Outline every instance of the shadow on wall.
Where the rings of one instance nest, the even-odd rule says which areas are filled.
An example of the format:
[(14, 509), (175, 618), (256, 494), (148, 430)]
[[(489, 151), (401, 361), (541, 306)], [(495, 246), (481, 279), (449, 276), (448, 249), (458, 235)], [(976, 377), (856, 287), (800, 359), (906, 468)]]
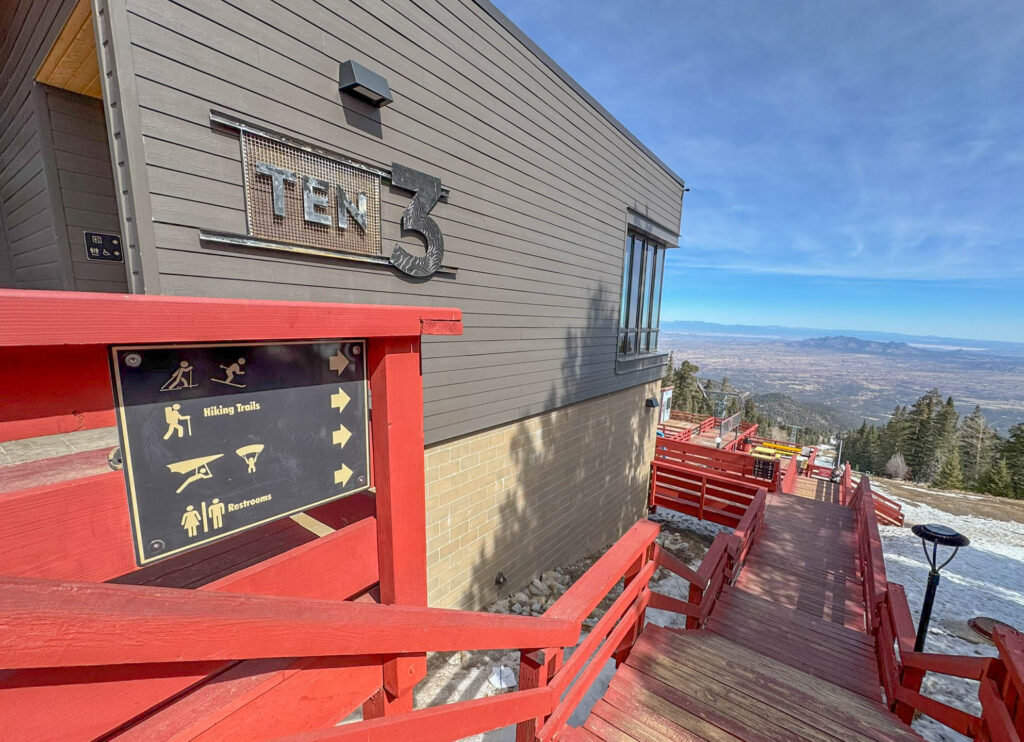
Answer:
[[(608, 357), (615, 351), (618, 305), (595, 293), (590, 299), (585, 323), (578, 329), (569, 328), (565, 337), (565, 354), (560, 381), (551, 389), (547, 400), (549, 412), (519, 421), (511, 430), (507, 444), (511, 459), (497, 503), (496, 524), (478, 554), (462, 607), (475, 610), (524, 587), (540, 572), (566, 565), (617, 540), (625, 530), (646, 513), (646, 492), (656, 410), (644, 407), (645, 385), (608, 395), (612, 380)], [(508, 582), (498, 587), (494, 581), (500, 569)], [(573, 405), (593, 393), (604, 394)]]

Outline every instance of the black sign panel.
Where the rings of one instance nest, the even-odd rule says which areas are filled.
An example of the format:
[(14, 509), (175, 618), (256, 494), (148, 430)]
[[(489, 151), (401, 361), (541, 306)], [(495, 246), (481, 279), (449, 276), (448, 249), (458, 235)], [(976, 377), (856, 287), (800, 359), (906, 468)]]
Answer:
[(753, 476), (757, 478), (765, 479), (769, 480), (774, 479), (776, 466), (776, 462), (772, 460), (756, 458), (753, 464)]
[(120, 235), (91, 232), (84, 232), (87, 259), (92, 260), (118, 262), (124, 262)]
[(112, 347), (111, 352), (112, 375), (137, 560), (140, 566), (367, 488), (370, 483), (365, 346), (362, 340), (262, 344)]

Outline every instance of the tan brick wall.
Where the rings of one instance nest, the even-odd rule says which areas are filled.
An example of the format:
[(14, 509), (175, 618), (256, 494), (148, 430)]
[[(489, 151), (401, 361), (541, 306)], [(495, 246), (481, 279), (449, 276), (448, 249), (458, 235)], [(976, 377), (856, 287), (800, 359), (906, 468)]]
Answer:
[[(430, 606), (476, 609), (527, 584), (537, 573), (572, 561), (615, 540), (645, 512), (648, 471), (653, 452), (658, 410), (643, 407), (646, 397), (657, 397), (660, 383), (656, 382), (592, 399), (503, 426), (430, 447), (426, 452), (428, 583)], [(493, 582), (499, 569), (509, 580), (501, 589)]]

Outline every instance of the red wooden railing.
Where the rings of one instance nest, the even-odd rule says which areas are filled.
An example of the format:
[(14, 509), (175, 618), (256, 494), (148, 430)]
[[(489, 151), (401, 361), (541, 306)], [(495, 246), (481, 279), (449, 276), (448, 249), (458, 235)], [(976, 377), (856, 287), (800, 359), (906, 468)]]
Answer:
[(783, 493), (793, 494), (795, 490), (799, 473), (799, 463), (796, 453), (789, 460), (786, 466), (779, 488)]
[[(856, 511), (858, 549), (866, 608), (870, 621), (869, 631), (875, 636), (879, 674), (889, 708), (909, 724), (916, 710), (979, 742), (1019, 742), (1024, 732), (1024, 636), (1012, 630), (998, 629), (994, 638), (999, 651), (998, 659), (914, 652), (915, 629), (903, 586), (887, 581), (878, 528), (876, 494), (871, 489), (869, 479), (865, 475), (849, 497), (849, 504)], [(979, 681), (979, 698), (983, 707), (980, 717), (923, 695), (921, 687), (926, 671)], [(848, 469), (843, 478), (849, 483)]]
[(649, 507), (663, 507), (698, 518), (735, 528), (751, 505), (757, 493), (764, 485), (757, 480), (743, 479), (717, 475), (705, 469), (696, 469), (668, 464), (661, 464), (653, 467), (649, 497)]
[[(903, 526), (905, 521), (901, 505), (896, 501), (876, 491), (871, 490), (872, 500), (875, 512), (880, 523), (886, 525)], [(853, 482), (851, 466), (847, 463), (844, 467), (839, 481), (839, 502), (855, 508), (859, 487)]]
[(689, 583), (688, 599), (685, 601), (656, 592), (651, 593), (650, 607), (674, 612), (687, 616), (686, 627), (690, 629), (703, 628), (723, 587), (735, 580), (763, 523), (767, 491), (762, 487), (732, 533), (718, 533), (696, 572), (656, 544), (654, 557), (656, 563), (681, 577)]
[(760, 486), (764, 486), (771, 491), (775, 490), (775, 483), (769, 480), (754, 476), (756, 458), (744, 453), (722, 450), (694, 443), (666, 438), (658, 438), (655, 447), (654, 462), (659, 465), (678, 465), (690, 468), (701, 468), (711, 470), (712, 474), (742, 480), (747, 480)]

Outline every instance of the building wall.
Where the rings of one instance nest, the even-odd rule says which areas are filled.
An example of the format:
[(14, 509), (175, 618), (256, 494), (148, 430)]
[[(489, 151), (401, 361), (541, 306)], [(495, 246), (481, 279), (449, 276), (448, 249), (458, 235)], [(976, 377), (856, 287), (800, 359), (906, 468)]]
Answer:
[[(45, 171), (43, 145), (45, 133), (41, 128), (33, 78), (54, 39), (74, 5), (74, 0), (43, 2), (36, 0), (0, 0), (0, 28), (4, 33), (0, 45), (0, 207), (6, 238), (0, 241), (0, 248), (6, 248), (11, 283), (18, 288), (55, 289), (70, 288), (69, 259), (59, 242)], [(5, 271), (0, 266), (0, 283)]]
[[(465, 336), (425, 341), (425, 433), (429, 444), (491, 428), (570, 403), (645, 383), (661, 375), (661, 368), (615, 374), (615, 345), (627, 207), (678, 232), (683, 185), (483, 8), (471, 0), (436, 0), (420, 3), (223, 1), (110, 0), (113, 23), (124, 6), (131, 63), (152, 213), (156, 275), (146, 275), (147, 291), (186, 295), (454, 306), (464, 311)], [(213, 109), (383, 168), (398, 162), (439, 177), (451, 196), (431, 212), (445, 237), (445, 263), (459, 268), (457, 275), (410, 281), (390, 269), (199, 243), (199, 229), (244, 234), (246, 227), (238, 136), (210, 128)], [(380, 111), (338, 93), (338, 62), (353, 58), (387, 77), (396, 101)], [(384, 252), (400, 241), (415, 255), (423, 246), (398, 226), (409, 194), (383, 188)]]
[(102, 100), (43, 86), (52, 157), (51, 165), (56, 191), (53, 195), (58, 205), (55, 216), (58, 232), (69, 247), (74, 288), (81, 291), (128, 292), (128, 282), (124, 263), (91, 261), (86, 258), (85, 231), (119, 234), (121, 230)]
[[(475, 610), (522, 587), (542, 571), (567, 564), (618, 539), (646, 510), (648, 473), (655, 442), (657, 410), (644, 407), (645, 399), (658, 396), (658, 381), (595, 398), (428, 448), (426, 454), (428, 565), (429, 604), (433, 606)], [(494, 585), (499, 570), (509, 579), (503, 587)]]

